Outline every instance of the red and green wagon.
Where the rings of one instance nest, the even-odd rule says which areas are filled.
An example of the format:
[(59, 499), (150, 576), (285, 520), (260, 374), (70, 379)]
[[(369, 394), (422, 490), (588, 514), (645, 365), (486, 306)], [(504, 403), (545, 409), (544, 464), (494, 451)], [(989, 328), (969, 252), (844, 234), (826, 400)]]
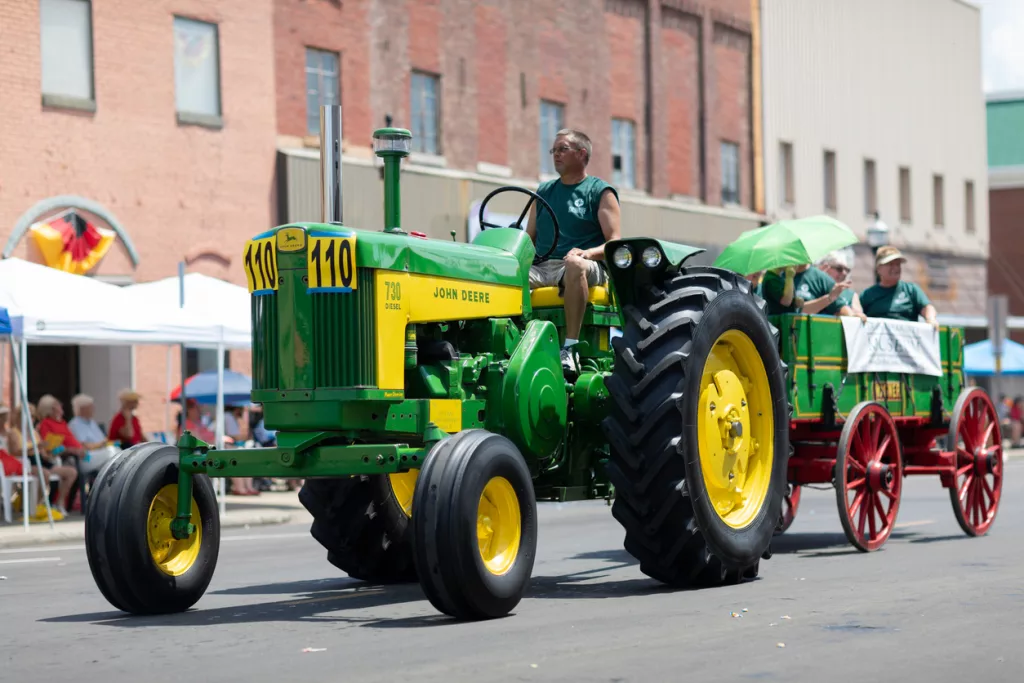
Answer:
[[(904, 478), (913, 475), (937, 475), (942, 486), (948, 489), (954, 514), (963, 531), (970, 536), (985, 535), (995, 520), (1001, 495), (1003, 467), (1000, 427), (995, 407), (984, 389), (967, 386), (963, 365), (964, 329), (944, 326), (938, 330), (941, 376), (911, 372), (849, 372), (849, 352), (842, 319), (834, 316), (791, 314), (769, 317), (780, 333), (780, 355), (788, 367), (787, 386), (792, 413), (789, 428), (791, 453), (788, 466), (788, 490), (777, 534), (788, 530), (797, 514), (802, 487), (819, 484), (834, 485), (840, 520), (849, 542), (864, 552), (879, 549), (891, 535), (899, 513)], [(896, 321), (879, 321), (874, 324), (901, 325)]]

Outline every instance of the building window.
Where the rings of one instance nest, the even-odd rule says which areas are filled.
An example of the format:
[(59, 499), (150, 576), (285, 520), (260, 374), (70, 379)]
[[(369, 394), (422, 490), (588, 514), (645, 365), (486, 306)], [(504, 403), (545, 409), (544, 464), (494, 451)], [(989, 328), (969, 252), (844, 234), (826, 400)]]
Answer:
[(833, 212), (837, 211), (836, 173), (836, 156), (834, 151), (826, 150), (824, 154), (824, 201), (826, 210)]
[(612, 183), (619, 187), (632, 188), (636, 187), (635, 170), (635, 126), (634, 122), (622, 119), (612, 119)]
[(780, 177), (782, 180), (780, 201), (783, 206), (792, 206), (795, 202), (794, 179), (794, 171), (793, 148), (792, 143), (786, 142), (780, 143)]
[(564, 127), (564, 105), (546, 100), (540, 100), (540, 125), (539, 129), (540, 145), (540, 175), (551, 175), (556, 173), (553, 164), (553, 158), (550, 151), (557, 132)]
[(934, 224), (938, 228), (944, 227), (944, 183), (942, 175), (934, 175), (933, 180)]
[(965, 228), (967, 233), (972, 233), (976, 232), (975, 211), (974, 186), (973, 181), (965, 181)]
[(307, 88), (307, 134), (312, 135), (320, 135), (320, 106), (325, 105), (340, 105), (339, 53), (310, 48), (306, 48), (306, 64), (305, 69)]
[(420, 72), (413, 72), (411, 79), (411, 113), (412, 151), (429, 154), (437, 155), (441, 154), (439, 120), (440, 116), (439, 107), (439, 76)]
[(877, 187), (876, 168), (875, 161), (871, 159), (865, 159), (864, 164), (864, 194), (865, 206), (864, 208), (866, 216), (872, 216), (878, 211), (877, 198)]
[(175, 51), (175, 89), (176, 107), (180, 121), (201, 122), (205, 119), (219, 119), (221, 112), (219, 65), (218, 27), (214, 24), (175, 16), (174, 21)]
[(911, 184), (910, 169), (906, 167), (900, 167), (899, 172), (900, 220), (902, 224), (910, 224), (912, 220), (912, 207)]
[(721, 199), (723, 205), (740, 204), (739, 169), (739, 145), (732, 142), (722, 141), (720, 145), (721, 163)]
[[(91, 20), (91, 3), (87, 0), (40, 0), (41, 89), (45, 99), (58, 98), (53, 104), (84, 104), (94, 102), (92, 33)], [(66, 98), (73, 102), (60, 101)]]

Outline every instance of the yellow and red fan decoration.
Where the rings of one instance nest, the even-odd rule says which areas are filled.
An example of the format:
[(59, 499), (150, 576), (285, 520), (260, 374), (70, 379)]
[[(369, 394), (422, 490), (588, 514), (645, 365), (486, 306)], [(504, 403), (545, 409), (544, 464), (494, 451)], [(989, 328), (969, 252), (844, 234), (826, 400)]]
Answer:
[(72, 209), (46, 221), (34, 224), (30, 230), (47, 266), (74, 274), (86, 274), (102, 260), (115, 240), (116, 234), (111, 230), (97, 227)]

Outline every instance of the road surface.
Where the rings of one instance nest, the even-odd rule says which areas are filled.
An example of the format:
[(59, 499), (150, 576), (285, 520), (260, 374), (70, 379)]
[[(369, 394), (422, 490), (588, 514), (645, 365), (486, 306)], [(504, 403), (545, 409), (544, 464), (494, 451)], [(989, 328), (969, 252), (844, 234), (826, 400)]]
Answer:
[(304, 525), (226, 530), (218, 570), (206, 595), (190, 613), (158, 618), (126, 618), (106, 603), (91, 580), (83, 547), (76, 544), (0, 550), (0, 680), (14, 682), (69, 680), (237, 682), (288, 681), (744, 681), (1007, 681), (1024, 681), (1021, 626), (1024, 621), (1024, 503), (1024, 461), (1009, 462), (999, 518), (987, 538), (967, 538), (956, 525), (946, 492), (933, 477), (908, 479), (897, 530), (883, 550), (868, 555), (852, 550), (843, 537), (832, 491), (805, 491), (796, 523), (774, 543), (775, 557), (762, 564), (760, 580), (739, 586), (695, 591), (668, 591), (642, 575), (621, 546), (622, 533), (603, 502), (541, 505), (540, 547), (531, 592), (510, 617), (484, 623), (457, 624), (437, 614), (416, 585), (393, 588), (367, 587), (332, 569)]

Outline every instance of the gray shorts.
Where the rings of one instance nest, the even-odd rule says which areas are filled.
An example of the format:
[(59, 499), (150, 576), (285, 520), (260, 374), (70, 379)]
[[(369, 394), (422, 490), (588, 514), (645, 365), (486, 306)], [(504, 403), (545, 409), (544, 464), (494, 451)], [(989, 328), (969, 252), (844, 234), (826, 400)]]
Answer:
[[(558, 286), (560, 295), (564, 292), (563, 278), (565, 270), (565, 262), (561, 259), (551, 259), (531, 266), (529, 280), (531, 290), (543, 287)], [(607, 274), (601, 262), (585, 259), (588, 288), (603, 285), (607, 282)]]

